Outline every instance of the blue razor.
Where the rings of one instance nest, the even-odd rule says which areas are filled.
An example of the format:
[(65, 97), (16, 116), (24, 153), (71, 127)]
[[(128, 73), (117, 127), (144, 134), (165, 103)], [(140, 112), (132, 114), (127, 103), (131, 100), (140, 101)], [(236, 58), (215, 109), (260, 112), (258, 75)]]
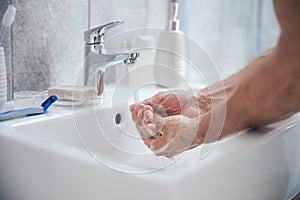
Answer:
[(33, 107), (21, 109), (16, 110), (12, 110), (0, 113), (0, 121), (2, 121), (19, 118), (30, 116), (37, 115), (45, 113), (50, 106), (58, 99), (57, 96), (53, 95), (49, 97), (41, 104), (41, 107)]

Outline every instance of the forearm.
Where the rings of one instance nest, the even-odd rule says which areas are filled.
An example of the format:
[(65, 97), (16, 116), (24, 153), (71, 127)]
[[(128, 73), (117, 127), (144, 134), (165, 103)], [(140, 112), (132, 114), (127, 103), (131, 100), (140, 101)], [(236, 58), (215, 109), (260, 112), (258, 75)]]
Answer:
[[(217, 105), (215, 109), (221, 110), (226, 108), (226, 115), (224, 127), (222, 132), (222, 136), (229, 134), (242, 129), (254, 126), (261, 126), (271, 122), (286, 114), (298, 111), (300, 107), (300, 33), (300, 1), (296, 0), (274, 0), (274, 5), (277, 18), (281, 28), (281, 34), (277, 46), (256, 60), (247, 67), (238, 73), (230, 77), (223, 82), (227, 99)], [(214, 94), (214, 91), (222, 91), (222, 83), (212, 86), (211, 94)]]
[(272, 48), (253, 62), (237, 73), (232, 75), (226, 79), (215, 84), (207, 88), (202, 89), (198, 91), (197, 96), (198, 103), (201, 110), (205, 113), (209, 111), (213, 107), (217, 106), (220, 102), (225, 101), (230, 97), (232, 93), (239, 85), (243, 80), (246, 77), (253, 73), (256, 69), (260, 67), (257, 63), (264, 59), (265, 59), (275, 53), (275, 48)]
[(212, 112), (221, 113), (226, 109), (224, 124), (222, 131), (211, 137), (206, 142), (210, 142), (240, 130), (252, 127), (258, 127), (274, 121), (287, 114), (299, 111), (300, 107), (300, 13), (300, 1), (296, 0), (274, 0), (274, 5), (277, 17), (281, 28), (281, 34), (277, 46), (256, 60), (247, 67), (238, 73), (221, 82), (214, 85), (199, 92), (198, 99), (204, 93), (214, 96), (225, 92), (227, 98), (217, 103), (216, 106), (212, 106), (212, 110), (199, 117), (198, 142), (202, 140), (204, 136), (207, 137), (206, 133), (209, 126), (214, 119)]
[[(239, 130), (255, 126), (261, 126), (274, 121), (280, 117), (293, 112), (299, 111), (300, 107), (300, 34), (300, 2), (297, 0), (274, 0), (275, 11), (281, 28), (281, 34), (277, 45), (269, 55), (261, 57), (252, 64), (254, 70), (246, 74), (236, 87), (226, 103), (227, 112), (224, 129), (222, 134), (226, 135)], [(233, 124), (240, 121), (238, 125)]]
[(252, 64), (257, 66), (255, 71), (246, 76), (240, 84), (236, 86), (235, 90), (228, 99), (225, 105), (227, 109), (225, 122), (222, 136), (224, 136), (239, 130), (252, 127), (259, 127), (274, 121), (280, 117), (290, 113), (298, 111), (300, 108), (300, 61), (298, 58), (281, 53), (280, 47), (273, 54), (258, 60)]
[[(256, 69), (248, 73), (244, 74), (240, 82), (232, 87), (232, 92), (228, 93), (227, 99), (222, 101), (212, 108), (212, 110), (199, 117), (198, 136), (198, 143), (204, 143), (212, 142), (238, 131), (249, 128), (262, 126), (272, 122), (287, 114), (298, 111), (300, 107), (300, 56), (296, 57), (281, 53), (276, 47), (271, 54), (259, 58), (250, 64), (249, 68)], [(224, 123), (222, 128), (219, 132), (209, 133), (215, 135), (207, 135), (207, 133), (209, 126), (219, 126), (219, 123)], [(222, 112), (225, 118), (223, 119)]]

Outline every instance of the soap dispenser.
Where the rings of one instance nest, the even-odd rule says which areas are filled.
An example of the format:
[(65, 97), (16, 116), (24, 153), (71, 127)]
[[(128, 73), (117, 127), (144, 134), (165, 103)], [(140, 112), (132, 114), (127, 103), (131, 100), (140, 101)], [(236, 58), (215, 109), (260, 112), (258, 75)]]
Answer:
[(185, 38), (183, 33), (180, 29), (180, 21), (178, 18), (179, 4), (178, 0), (171, 0), (169, 6), (169, 17), (167, 29), (162, 31), (159, 36), (158, 45), (157, 51), (155, 56), (154, 75), (157, 85), (167, 88), (179, 88), (185, 80), (186, 71), (185, 60), (184, 60), (186, 48), (185, 45)]

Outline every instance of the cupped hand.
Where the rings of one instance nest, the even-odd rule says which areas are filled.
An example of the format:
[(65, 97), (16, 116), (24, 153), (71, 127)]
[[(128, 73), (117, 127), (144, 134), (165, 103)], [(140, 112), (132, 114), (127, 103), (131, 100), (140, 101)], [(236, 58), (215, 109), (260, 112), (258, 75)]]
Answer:
[(150, 98), (145, 100), (140, 103), (131, 105), (130, 108), (132, 118), (144, 142), (156, 155), (170, 157), (176, 155), (201, 143), (199, 138), (197, 136), (197, 127), (202, 115), (211, 109), (211, 104), (210, 97), (207, 92), (199, 93), (197, 98), (190, 92), (182, 90), (174, 90), (172, 91), (160, 92)]
[(138, 130), (141, 135), (144, 142), (156, 155), (161, 156), (172, 157), (184, 151), (194, 147), (200, 144), (201, 140), (197, 134), (198, 127), (199, 123), (199, 117), (191, 118), (181, 115), (174, 115), (166, 117), (162, 117), (154, 112), (151, 106), (142, 104), (138, 104), (137, 109), (139, 110), (137, 115), (131, 115), (134, 121)]

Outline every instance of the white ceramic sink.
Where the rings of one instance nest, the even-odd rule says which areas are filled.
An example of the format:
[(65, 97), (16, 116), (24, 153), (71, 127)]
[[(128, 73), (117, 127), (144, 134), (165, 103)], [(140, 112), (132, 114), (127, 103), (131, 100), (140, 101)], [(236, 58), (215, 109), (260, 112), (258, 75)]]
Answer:
[[(57, 200), (106, 199), (110, 200), (121, 199), (165, 200), (200, 199), (252, 199), (260, 200), (289, 199), (300, 191), (300, 113), (278, 123), (270, 125), (259, 131), (248, 133), (241, 133), (218, 142), (206, 157), (201, 157), (204, 148), (210, 149), (213, 145), (203, 145), (171, 160), (161, 157), (154, 156), (143, 144), (129, 119), (127, 106), (103, 106), (96, 108), (64, 109), (51, 108), (47, 114), (43, 115), (8, 121), (0, 123), (0, 189), (1, 199), (34, 200)], [(116, 119), (116, 115), (121, 116), (121, 120)]]

